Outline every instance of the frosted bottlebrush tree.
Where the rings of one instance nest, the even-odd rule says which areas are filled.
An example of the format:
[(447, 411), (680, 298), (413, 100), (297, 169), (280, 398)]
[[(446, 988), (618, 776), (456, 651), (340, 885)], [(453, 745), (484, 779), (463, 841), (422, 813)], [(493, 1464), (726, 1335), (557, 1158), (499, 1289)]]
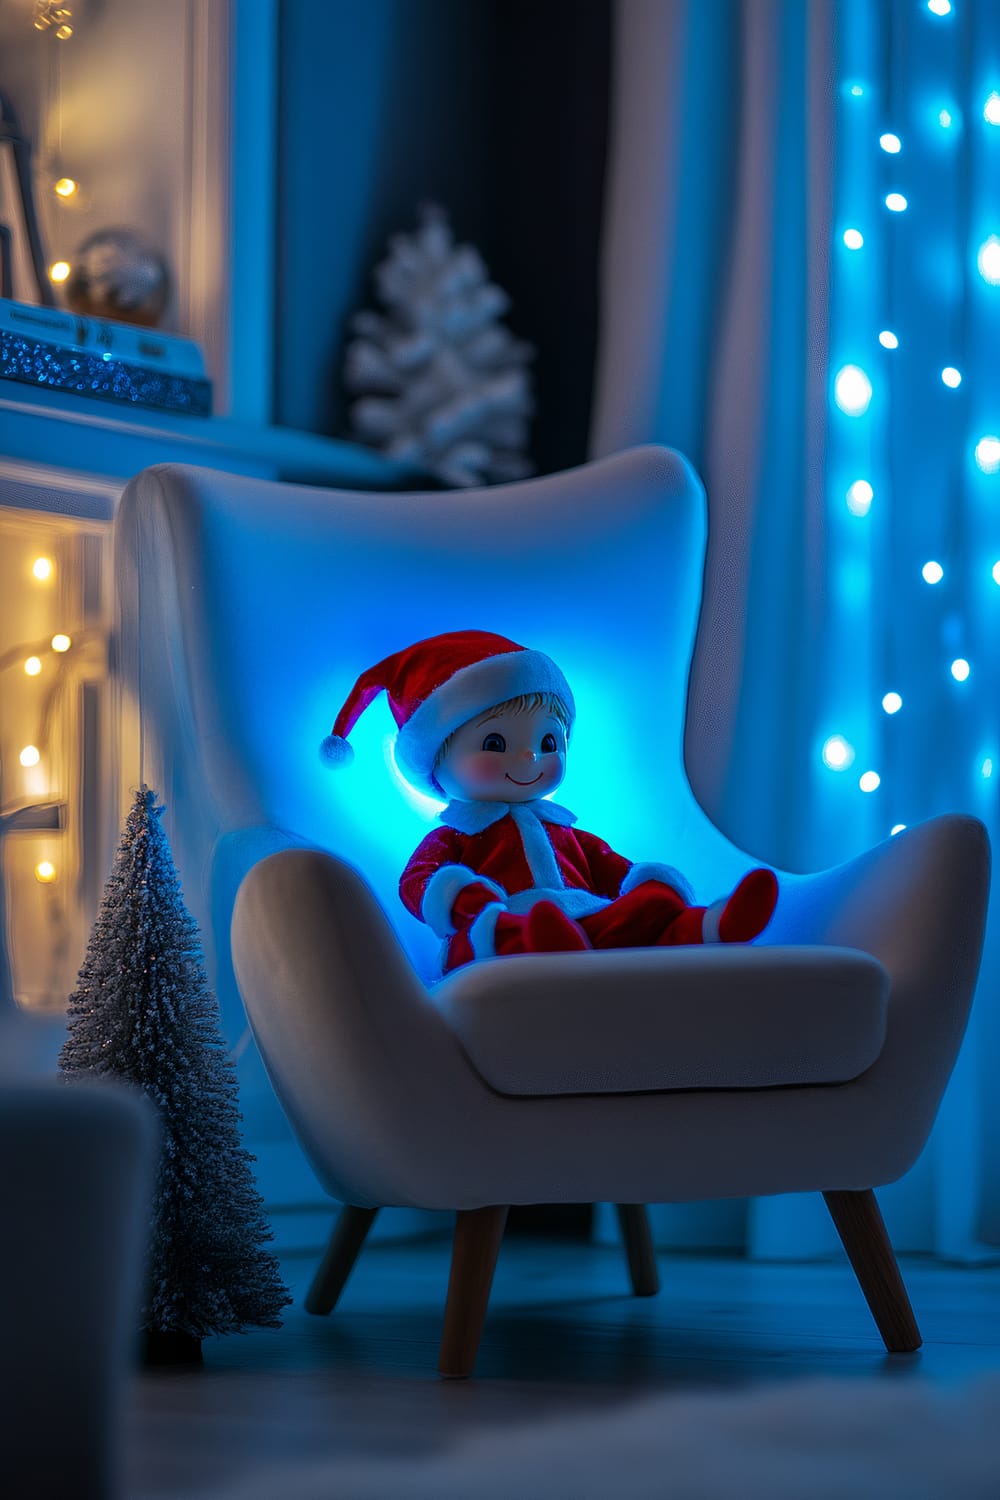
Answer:
[(510, 304), (507, 295), (490, 280), (481, 256), (471, 245), (456, 246), (445, 213), (437, 207), (426, 207), (416, 233), (392, 236), (387, 257), (375, 270), (375, 285), (385, 312), (363, 311), (353, 318), (354, 337), (346, 350), (345, 381), (349, 391), (360, 396), (350, 408), (355, 435), (392, 458), (422, 467), (449, 485), (463, 487), (516, 479), (533, 472), (525, 450), (533, 406), (530, 370), (532, 346), (517, 340), (500, 321)]
[(98, 1075), (117, 1078), (141, 1090), (155, 1105), (161, 1126), (161, 1151), (151, 1215), (146, 1299), (140, 1315), (150, 1361), (199, 1357), (202, 1336), (242, 1332), (249, 1325), (280, 1327), (279, 1311), (289, 1300), (275, 1257), (263, 1245), (272, 1237), (251, 1169), (253, 1159), (240, 1142), (235, 1068), (224, 1049), (217, 1002), (207, 985), (197, 925), (186, 909), (154, 792), (143, 786), (135, 796), (70, 1005), (68, 1035), (58, 1060), (63, 1076)]

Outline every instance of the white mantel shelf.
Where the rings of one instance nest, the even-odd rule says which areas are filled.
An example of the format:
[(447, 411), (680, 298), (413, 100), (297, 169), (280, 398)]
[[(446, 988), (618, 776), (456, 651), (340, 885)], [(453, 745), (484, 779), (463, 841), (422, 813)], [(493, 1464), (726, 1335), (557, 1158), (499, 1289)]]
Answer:
[[(132, 408), (0, 380), (0, 470), (6, 465), (9, 474), (35, 466), (78, 476), (90, 475), (97, 482), (89, 509), (96, 519), (110, 518), (111, 496), (144, 467), (163, 462), (189, 463), (245, 475), (324, 486), (364, 490), (427, 489), (433, 482), (418, 470), (391, 462), (359, 445), (292, 429), (250, 425), (222, 417), (198, 417)], [(16, 495), (0, 493), (0, 504), (18, 504)], [(54, 498), (53, 509), (63, 509), (62, 501)]]

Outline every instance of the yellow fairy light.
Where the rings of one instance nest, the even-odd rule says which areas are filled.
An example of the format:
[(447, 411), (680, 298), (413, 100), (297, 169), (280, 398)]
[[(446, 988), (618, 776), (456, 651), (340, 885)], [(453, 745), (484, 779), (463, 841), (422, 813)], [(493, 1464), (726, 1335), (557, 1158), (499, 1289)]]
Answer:
[(70, 274), (71, 268), (68, 262), (64, 261), (57, 261), (51, 265), (48, 272), (50, 279), (55, 283), (61, 283), (66, 281)]
[(52, 862), (47, 860), (43, 860), (36, 865), (34, 872), (36, 880), (40, 883), (51, 883), (55, 881), (56, 877), (56, 869)]
[(21, 766), (27, 768), (32, 767), (38, 764), (40, 760), (40, 753), (37, 747), (33, 745), (27, 745), (20, 751), (19, 758)]
[(68, 651), (72, 644), (71, 638), (66, 634), (62, 633), (58, 633), (51, 638), (51, 649), (59, 654)]
[(37, 557), (32, 566), (32, 573), (35, 579), (41, 582), (47, 581), (53, 576), (54, 566), (51, 559), (44, 556)]
[(75, 180), (68, 177), (61, 177), (54, 184), (54, 190), (57, 195), (64, 199), (68, 199), (78, 192), (79, 185)]
[(59, 0), (35, 0), (34, 28), (42, 33), (51, 30), (58, 40), (68, 40), (73, 34), (72, 11), (69, 6), (61, 4)]
[(27, 675), (31, 676), (35, 676), (39, 675), (42, 669), (42, 664), (40, 660), (37, 656), (31, 656), (24, 662), (24, 670)]

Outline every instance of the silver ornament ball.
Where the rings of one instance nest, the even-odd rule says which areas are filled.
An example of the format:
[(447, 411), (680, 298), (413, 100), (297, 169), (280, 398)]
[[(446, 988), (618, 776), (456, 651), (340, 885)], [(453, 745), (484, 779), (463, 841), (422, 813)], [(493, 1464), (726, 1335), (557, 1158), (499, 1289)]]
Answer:
[(136, 232), (125, 228), (110, 228), (94, 233), (81, 243), (71, 260), (72, 269), (65, 285), (66, 303), (73, 312), (152, 327), (157, 324), (166, 306), (170, 288), (169, 275), (165, 259)]

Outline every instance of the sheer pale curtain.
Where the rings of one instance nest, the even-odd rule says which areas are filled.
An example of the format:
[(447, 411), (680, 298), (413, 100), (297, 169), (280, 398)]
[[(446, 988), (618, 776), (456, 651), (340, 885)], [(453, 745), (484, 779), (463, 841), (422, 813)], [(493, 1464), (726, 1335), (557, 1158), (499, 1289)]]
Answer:
[[(845, 814), (819, 756), (839, 682), (876, 683), (882, 638), (905, 629), (875, 574), (871, 542), (860, 560), (844, 534), (843, 497), (832, 494), (857, 432), (846, 437), (831, 394), (834, 363), (843, 358), (852, 287), (839, 262), (843, 174), (857, 174), (841, 115), (850, 36), (861, 27), (871, 85), (894, 63), (884, 35), (894, 11), (897, 47), (919, 23), (917, 0), (618, 0), (615, 15), (614, 89), (602, 269), (601, 329), (592, 439), (594, 457), (649, 440), (678, 447), (692, 459), (707, 485), (710, 527), (705, 600), (690, 694), (686, 763), (698, 798), (735, 843), (762, 859), (790, 869), (824, 868), (889, 834), (887, 805), (859, 794)], [(981, 1020), (970, 1037), (930, 1144), (913, 1172), (879, 1194), (896, 1247), (966, 1258), (982, 1255), (992, 1211), (988, 1172), (992, 1132), (978, 1088)], [(660, 1244), (744, 1246), (752, 1255), (789, 1257), (833, 1252), (836, 1241), (820, 1197), (800, 1197), (653, 1211)], [(857, 738), (877, 755), (880, 710), (876, 702)], [(834, 633), (850, 598), (858, 656)], [(983, 809), (948, 795), (918, 812)], [(869, 295), (873, 319), (885, 291), (884, 285)], [(916, 476), (899, 472), (900, 499)]]
[[(809, 644), (820, 638), (826, 345), (831, 169), (832, 66), (829, 5), (822, 0), (619, 0), (616, 12), (613, 110), (602, 270), (602, 310), (592, 447), (595, 457), (643, 441), (665, 442), (686, 452), (701, 473), (709, 494), (711, 535), (704, 610), (692, 688), (688, 764), (696, 794), (735, 841), (775, 863), (805, 867), (810, 859), (794, 809), (801, 799), (802, 732), (795, 706), (808, 683)], [(799, 640), (801, 668), (789, 662), (788, 641)]]

